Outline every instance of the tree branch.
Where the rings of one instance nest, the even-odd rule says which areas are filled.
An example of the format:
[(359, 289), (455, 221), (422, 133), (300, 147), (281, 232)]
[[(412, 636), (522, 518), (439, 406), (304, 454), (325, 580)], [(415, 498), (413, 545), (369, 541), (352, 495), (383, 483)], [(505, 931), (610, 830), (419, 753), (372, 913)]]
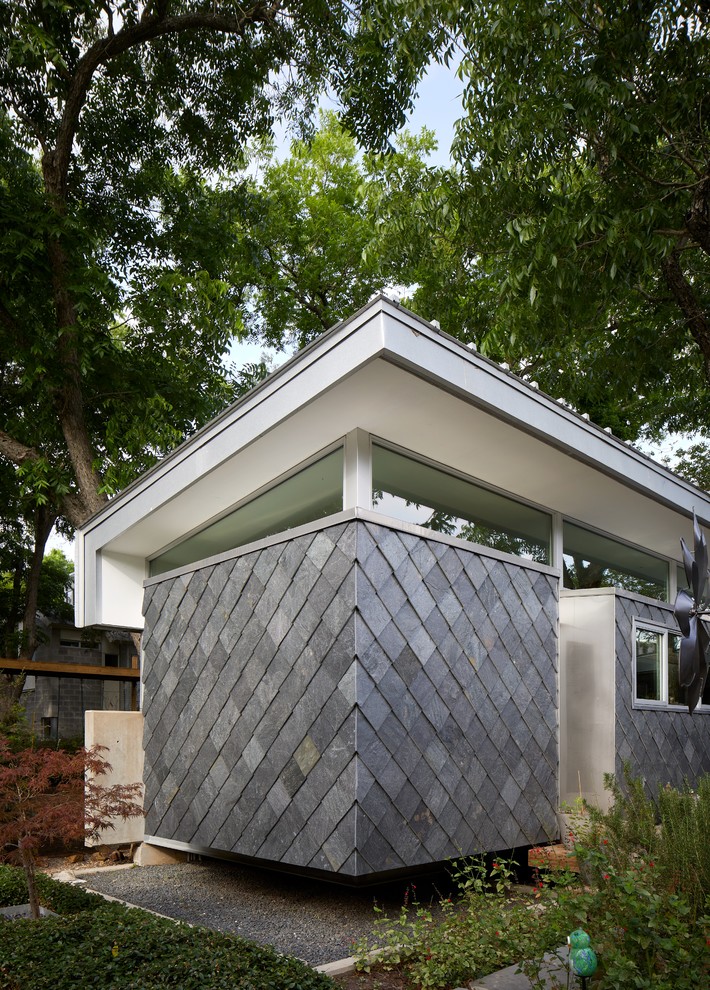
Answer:
[(16, 440), (4, 431), (0, 430), (0, 456), (3, 456), (17, 466), (21, 466), (30, 461), (38, 460), (40, 456), (39, 452), (34, 448), (26, 445)]
[[(78, 528), (93, 511), (105, 504), (106, 497), (96, 496), (102, 501), (97, 505), (87, 504), (77, 493), (66, 493), (60, 498), (58, 507), (62, 515), (74, 528)], [(41, 455), (35, 448), (27, 446), (16, 440), (4, 431), (0, 430), (0, 455), (19, 467), (26, 463), (40, 459)]]
[(223, 34), (243, 34), (248, 26), (260, 23), (267, 24), (275, 20), (281, 8), (281, 0), (271, 3), (259, 0), (252, 8), (235, 17), (218, 12), (196, 11), (177, 16), (167, 17), (167, 2), (156, 3), (153, 13), (147, 15), (148, 7), (140, 21), (97, 41), (89, 48), (78, 62), (67, 95), (54, 151), (43, 159), (43, 168), (49, 191), (61, 204), (66, 196), (68, 170), (79, 118), (95, 71), (125, 52), (162, 36), (197, 30), (202, 30)]
[(707, 315), (696, 297), (693, 287), (687, 279), (681, 267), (677, 251), (675, 250), (662, 261), (661, 266), (664, 278), (676, 302), (684, 316), (687, 326), (701, 353), (705, 370), (706, 380), (710, 385), (710, 326)]

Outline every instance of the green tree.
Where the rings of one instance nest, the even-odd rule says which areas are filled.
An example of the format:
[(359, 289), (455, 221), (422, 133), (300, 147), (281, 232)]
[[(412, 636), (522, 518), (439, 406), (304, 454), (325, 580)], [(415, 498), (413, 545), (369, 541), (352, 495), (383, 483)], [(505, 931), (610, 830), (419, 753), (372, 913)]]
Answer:
[[(436, 299), (441, 325), (536, 381), (554, 396), (562, 396), (622, 437), (635, 438), (648, 423), (653, 430), (689, 430), (710, 424), (710, 141), (707, 80), (710, 75), (709, 7), (701, 2), (523, 2), (485, 0), (476, 5), (442, 4), (442, 17), (456, 34), (461, 51), (464, 116), (457, 127), (456, 168), (440, 188), (439, 206), (425, 230), (438, 235), (445, 205), (449, 261), (442, 254), (427, 296)], [(423, 285), (413, 303), (424, 308)]]
[(48, 617), (55, 619), (63, 619), (67, 621), (73, 621), (73, 609), (72, 600), (74, 565), (61, 550), (55, 548), (45, 555), (43, 560), (39, 584), (39, 592), (38, 605), (40, 611)]
[(220, 365), (228, 343), (241, 330), (240, 299), (225, 281), (218, 248), (226, 226), (241, 209), (240, 188), (234, 184), (227, 217), (214, 215), (203, 177), (236, 168), (246, 139), (268, 132), (276, 117), (307, 121), (323, 87), (330, 86), (358, 137), (376, 143), (403, 120), (416, 82), (440, 37), (423, 18), (394, 18), (392, 2), (335, 4), (308, 0), (294, 7), (258, 0), (247, 6), (209, 0), (123, 0), (100, 4), (86, 0), (13, 0), (0, 6), (0, 371), (3, 389), (0, 453), (23, 471), (23, 484), (74, 526), (103, 505), (107, 495), (232, 397)]
[(229, 281), (240, 290), (246, 304), (244, 311), (245, 330), (251, 338), (278, 347), (301, 347), (367, 302), (369, 298), (408, 271), (403, 260), (390, 256), (379, 232), (392, 215), (411, 211), (403, 186), (414, 187), (421, 176), (425, 156), (434, 146), (433, 136), (426, 132), (416, 138), (399, 134), (395, 148), (384, 154), (363, 154), (333, 112), (321, 115), (320, 128), (310, 140), (293, 140), (288, 158), (279, 162), (271, 144), (261, 148), (254, 158), (260, 169), (247, 188), (248, 207), (237, 217), (232, 244), (233, 260)]
[[(0, 568), (0, 628), (2, 632), (0, 643), (0, 654), (7, 657), (31, 657), (37, 645), (35, 622), (28, 623), (27, 609), (29, 604), (49, 618), (69, 621), (73, 620), (73, 606), (71, 602), (74, 564), (58, 549), (53, 549), (43, 557), (39, 571), (39, 578), (35, 581), (33, 573), (35, 550), (30, 534), (23, 545), (18, 541), (8, 562), (10, 566)], [(27, 586), (31, 583), (36, 586), (36, 593), (29, 593)], [(22, 636), (18, 631), (21, 625), (23, 630)]]

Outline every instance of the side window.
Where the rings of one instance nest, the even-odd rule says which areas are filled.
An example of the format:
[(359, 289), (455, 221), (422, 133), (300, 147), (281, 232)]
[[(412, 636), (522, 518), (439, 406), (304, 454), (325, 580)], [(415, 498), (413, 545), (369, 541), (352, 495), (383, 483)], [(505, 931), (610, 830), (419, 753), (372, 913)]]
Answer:
[[(680, 636), (675, 631), (651, 624), (635, 622), (634, 660), (634, 706), (639, 707), (685, 707), (687, 703), (686, 698), (686, 688), (681, 687), (679, 673), (680, 647)], [(710, 676), (709, 676), (698, 708), (706, 708), (710, 713)]]
[(636, 701), (657, 702), (664, 702), (663, 691), (664, 656), (666, 641), (666, 633), (644, 628), (636, 628), (635, 657), (635, 697)]

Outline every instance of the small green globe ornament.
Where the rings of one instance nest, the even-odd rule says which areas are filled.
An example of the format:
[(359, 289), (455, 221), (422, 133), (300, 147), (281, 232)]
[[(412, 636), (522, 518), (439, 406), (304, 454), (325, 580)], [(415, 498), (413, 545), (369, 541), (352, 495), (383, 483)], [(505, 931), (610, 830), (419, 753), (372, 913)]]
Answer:
[(583, 929), (577, 929), (570, 934), (568, 938), (570, 949), (573, 952), (579, 949), (590, 947), (590, 937)]
[(572, 953), (572, 963), (574, 971), (578, 976), (585, 977), (592, 976), (596, 971), (598, 963), (595, 952), (589, 947), (583, 947)]
[(575, 974), (581, 977), (583, 981), (583, 986), (586, 986), (586, 978), (594, 974), (598, 964), (596, 955), (591, 947), (589, 935), (581, 929), (577, 929), (568, 936), (568, 940), (570, 948), (570, 964)]

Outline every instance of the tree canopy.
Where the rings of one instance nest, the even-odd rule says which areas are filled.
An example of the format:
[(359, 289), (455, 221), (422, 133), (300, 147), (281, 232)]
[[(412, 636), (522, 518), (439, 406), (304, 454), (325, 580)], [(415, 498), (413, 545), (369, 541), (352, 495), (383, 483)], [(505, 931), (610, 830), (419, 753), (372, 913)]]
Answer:
[(227, 282), (218, 245), (244, 204), (239, 183), (234, 182), (226, 213), (215, 214), (213, 198), (203, 194), (216, 175), (237, 168), (246, 139), (268, 132), (274, 120), (290, 116), (306, 127), (320, 92), (328, 85), (341, 102), (350, 125), (362, 140), (382, 143), (410, 107), (414, 85), (441, 38), (420, 18), (394, 20), (389, 2), (344, 4), (307, 0), (292, 8), (260, 0), (248, 5), (180, 0), (117, 0), (99, 5), (88, 0), (13, 0), (0, 6), (0, 374), (2, 378), (0, 453), (19, 469), (24, 486), (76, 526), (102, 505), (107, 492), (119, 487), (227, 402), (234, 393), (220, 362), (230, 340), (242, 330), (239, 294)]
[[(458, 126), (455, 154), (458, 162), (446, 188), (452, 264), (438, 272), (441, 326), (474, 341), (491, 356), (527, 373), (554, 395), (564, 397), (621, 436), (634, 438), (647, 423), (655, 430), (691, 430), (710, 425), (710, 127), (708, 114), (710, 66), (709, 7), (702, 2), (525, 2), (486, 0), (474, 5), (442, 4), (442, 12), (461, 46), (464, 115)], [(428, 229), (440, 232), (440, 211)]]
[[(394, 213), (402, 223), (415, 207), (416, 197), (407, 198), (406, 189), (414, 190), (427, 170), (423, 160), (434, 145), (432, 134), (424, 133), (418, 137), (397, 135), (394, 148), (386, 154), (363, 153), (334, 113), (322, 114), (318, 131), (308, 140), (293, 140), (288, 157), (280, 161), (272, 144), (261, 148), (255, 158), (259, 166), (255, 176), (245, 184), (245, 207), (236, 218), (229, 242), (229, 281), (244, 301), (243, 318), (248, 338), (276, 347), (301, 347), (366, 303), (372, 294), (396, 282), (403, 273), (412, 274), (402, 258), (388, 252), (385, 232)], [(216, 198), (225, 194), (217, 189)]]

